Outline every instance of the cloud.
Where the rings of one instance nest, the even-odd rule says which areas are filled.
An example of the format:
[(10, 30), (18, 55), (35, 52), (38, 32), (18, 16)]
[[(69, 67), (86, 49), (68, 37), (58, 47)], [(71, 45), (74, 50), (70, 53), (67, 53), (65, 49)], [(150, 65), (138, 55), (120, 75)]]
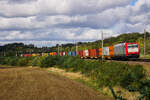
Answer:
[(98, 13), (104, 10), (117, 7), (119, 6), (123, 6), (127, 5), (130, 1), (131, 0), (112, 0), (114, 1), (107, 0), (103, 1), (105, 0), (31, 0), (29, 3), (29, 0), (2, 0), (4, 1), (0, 1), (0, 14), (1, 16), (12, 17), (25, 17), (29, 16), (46, 15), (61, 15), (59, 14), (68, 15), (81, 15), (85, 14)]
[[(101, 39), (101, 31), (104, 31), (105, 37), (112, 36), (116, 36), (119, 34), (127, 32), (143, 32), (144, 28), (150, 31), (150, 4), (149, 0), (137, 0), (135, 4), (131, 6), (131, 0), (112, 0), (114, 1), (106, 0), (1, 0), (0, 3), (0, 37), (1, 35), (0, 42), (15, 41), (39, 41), (41, 42), (33, 42), (42, 46), (41, 41), (55, 41), (65, 41), (65, 43), (75, 41), (92, 41), (96, 40)], [(56, 44), (53, 42), (48, 42), (47, 45), (51, 45)]]

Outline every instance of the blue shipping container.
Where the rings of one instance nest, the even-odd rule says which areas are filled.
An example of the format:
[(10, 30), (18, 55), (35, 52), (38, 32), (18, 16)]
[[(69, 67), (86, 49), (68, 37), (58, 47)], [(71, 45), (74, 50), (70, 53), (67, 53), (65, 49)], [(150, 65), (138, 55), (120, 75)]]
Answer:
[(72, 56), (76, 56), (76, 51), (73, 51), (72, 54)]

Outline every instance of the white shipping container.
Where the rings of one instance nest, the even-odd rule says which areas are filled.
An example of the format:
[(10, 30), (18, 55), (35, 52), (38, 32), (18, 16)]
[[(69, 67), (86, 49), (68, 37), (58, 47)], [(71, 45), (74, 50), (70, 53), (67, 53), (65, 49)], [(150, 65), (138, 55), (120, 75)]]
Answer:
[(65, 52), (63, 52), (63, 56), (65, 56)]
[(89, 56), (89, 54), (88, 50), (83, 51), (85, 52), (85, 56)]
[(109, 56), (109, 47), (104, 47), (103, 50), (103, 56)]

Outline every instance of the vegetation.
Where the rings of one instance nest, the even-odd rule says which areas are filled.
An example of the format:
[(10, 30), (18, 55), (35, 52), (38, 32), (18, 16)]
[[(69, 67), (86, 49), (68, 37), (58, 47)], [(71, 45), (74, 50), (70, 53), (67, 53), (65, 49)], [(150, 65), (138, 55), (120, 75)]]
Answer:
[(33, 57), (27, 58), (15, 57), (9, 58), (11, 57), (0, 57), (0, 64), (6, 64), (14, 66), (39, 66), (43, 68), (51, 67), (56, 66), (63, 69), (66, 69), (67, 71), (80, 72), (84, 75), (91, 78), (99, 87), (100, 88), (108, 87), (112, 92), (115, 99), (123, 100), (124, 98), (120, 95), (116, 95), (112, 87), (119, 86), (129, 91), (130, 92), (138, 92), (141, 94), (138, 98), (141, 100), (144, 98), (148, 98), (146, 100), (149, 100), (150, 94), (149, 96), (150, 90), (150, 85), (149, 87), (150, 82), (150, 79), (145, 77), (145, 72), (142, 66), (140, 65), (134, 65), (124, 64), (116, 62), (105, 62), (102, 64), (103, 63), (99, 60), (83, 60), (78, 57), (64, 56), (63, 57), (57, 56), (50, 56), (46, 57)]

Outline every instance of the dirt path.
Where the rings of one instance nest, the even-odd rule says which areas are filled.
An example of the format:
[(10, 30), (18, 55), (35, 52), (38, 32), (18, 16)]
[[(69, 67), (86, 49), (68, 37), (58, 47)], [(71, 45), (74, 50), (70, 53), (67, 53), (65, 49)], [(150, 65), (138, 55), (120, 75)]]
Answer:
[(90, 88), (83, 85), (79, 83), (72, 80), (70, 80), (61, 76), (53, 74), (45, 70), (38, 68), (8, 68), (1, 68), (0, 66), (0, 100), (111, 100), (111, 99), (106, 97), (98, 96), (98, 94)]

